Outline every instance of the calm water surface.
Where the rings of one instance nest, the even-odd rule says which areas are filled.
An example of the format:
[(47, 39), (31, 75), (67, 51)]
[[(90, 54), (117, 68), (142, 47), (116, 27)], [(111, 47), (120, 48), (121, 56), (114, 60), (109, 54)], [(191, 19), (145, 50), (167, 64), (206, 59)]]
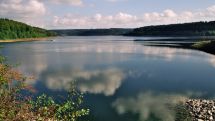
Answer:
[[(166, 107), (166, 103), (175, 103), (181, 100), (192, 97), (199, 98), (213, 98), (215, 90), (215, 56), (198, 51), (192, 50), (144, 46), (144, 42), (137, 42), (131, 41), (138, 38), (108, 36), (98, 37), (94, 37), (64, 37), (54, 38), (54, 41), (40, 41), (20, 43), (8, 44), (4, 44), (3, 54), (7, 56), (10, 61), (14, 63), (20, 63), (19, 69), (28, 75), (33, 75), (37, 81), (29, 81), (28, 84), (33, 85), (38, 91), (35, 95), (43, 93), (47, 93), (55, 97), (66, 93), (70, 86), (71, 80), (76, 80), (77, 87), (80, 91), (85, 93), (85, 105), (91, 109), (91, 119), (95, 121), (144, 121), (153, 118), (169, 121), (174, 120), (174, 113)], [(155, 39), (153, 38), (141, 38), (144, 39)]]

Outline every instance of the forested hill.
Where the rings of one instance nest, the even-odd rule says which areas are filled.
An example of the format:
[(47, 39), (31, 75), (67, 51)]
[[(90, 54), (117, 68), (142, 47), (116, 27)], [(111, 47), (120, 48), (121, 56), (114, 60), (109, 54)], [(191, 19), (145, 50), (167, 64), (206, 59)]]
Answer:
[(215, 36), (215, 21), (210, 21), (212, 22), (196, 22), (192, 23), (176, 24), (164, 25), (152, 26), (148, 26), (134, 29), (134, 30), (124, 35), (133, 36)]
[(23, 23), (11, 20), (5, 19), (1, 19), (0, 17), (0, 40), (12, 39), (29, 38), (46, 37), (53, 36), (56, 34), (53, 32), (47, 31), (47, 30), (36, 27), (33, 27)]
[(116, 28), (112, 28), (108, 29), (74, 29), (58, 30), (50, 30), (57, 33), (58, 35), (63, 36), (99, 36), (114, 35), (123, 35), (131, 31), (132, 31), (132, 29)]

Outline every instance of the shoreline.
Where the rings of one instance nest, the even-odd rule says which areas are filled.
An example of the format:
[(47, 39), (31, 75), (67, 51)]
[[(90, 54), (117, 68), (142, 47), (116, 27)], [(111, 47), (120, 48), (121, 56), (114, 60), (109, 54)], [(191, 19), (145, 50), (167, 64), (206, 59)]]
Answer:
[(38, 38), (28, 38), (14, 39), (0, 40), (0, 43), (11, 43), (22, 42), (26, 42), (39, 41), (47, 41), (55, 37), (40, 37)]
[[(183, 41), (179, 42), (173, 41), (168, 42), (164, 41), (158, 42), (148, 41), (144, 41), (146, 42), (142, 44), (145, 46), (148, 46), (163, 47), (177, 48), (188, 49), (197, 50), (210, 54), (215, 55), (215, 40), (205, 40), (201, 41), (195, 41), (191, 42), (187, 41), (189, 42)], [(136, 41), (139, 42), (141, 41)], [(144, 42), (143, 40), (142, 42)]]

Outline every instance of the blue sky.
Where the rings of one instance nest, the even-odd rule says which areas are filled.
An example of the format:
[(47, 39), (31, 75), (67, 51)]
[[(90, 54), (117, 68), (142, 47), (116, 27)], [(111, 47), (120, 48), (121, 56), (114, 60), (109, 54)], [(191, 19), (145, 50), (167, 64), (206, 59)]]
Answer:
[(124, 27), (133, 28), (135, 27), (152, 25), (163, 24), (179, 23), (199, 21), (206, 21), (215, 20), (215, 0), (0, 0), (0, 17), (8, 18), (28, 23), (29, 24), (49, 29), (70, 28), (120, 28)]

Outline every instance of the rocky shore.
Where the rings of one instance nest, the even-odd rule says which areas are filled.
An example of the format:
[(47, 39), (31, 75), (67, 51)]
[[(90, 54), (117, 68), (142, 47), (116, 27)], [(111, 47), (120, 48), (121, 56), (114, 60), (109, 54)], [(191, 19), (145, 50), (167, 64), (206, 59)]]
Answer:
[(186, 107), (187, 107), (189, 112), (192, 117), (193, 121), (215, 121), (215, 100), (208, 100), (194, 99), (190, 99), (186, 101)]

